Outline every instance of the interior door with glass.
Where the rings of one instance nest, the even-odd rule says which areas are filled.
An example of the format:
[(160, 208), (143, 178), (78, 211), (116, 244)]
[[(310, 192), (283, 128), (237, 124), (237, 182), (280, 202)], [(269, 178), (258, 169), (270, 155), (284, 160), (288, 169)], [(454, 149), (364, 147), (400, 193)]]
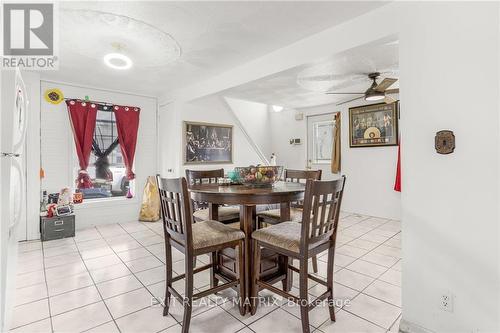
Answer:
[(331, 113), (318, 115), (311, 115), (307, 117), (307, 168), (314, 170), (322, 170), (322, 180), (330, 180), (338, 178), (339, 176), (331, 173), (331, 164), (332, 150), (334, 142), (334, 112)]

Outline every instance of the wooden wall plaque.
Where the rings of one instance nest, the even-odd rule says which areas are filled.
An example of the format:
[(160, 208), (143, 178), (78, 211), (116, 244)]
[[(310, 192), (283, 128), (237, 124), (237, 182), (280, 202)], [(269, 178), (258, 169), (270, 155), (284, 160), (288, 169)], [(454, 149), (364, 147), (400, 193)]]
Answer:
[(449, 154), (453, 152), (455, 148), (455, 137), (453, 131), (447, 130), (437, 131), (435, 138), (435, 147), (436, 151), (440, 154)]

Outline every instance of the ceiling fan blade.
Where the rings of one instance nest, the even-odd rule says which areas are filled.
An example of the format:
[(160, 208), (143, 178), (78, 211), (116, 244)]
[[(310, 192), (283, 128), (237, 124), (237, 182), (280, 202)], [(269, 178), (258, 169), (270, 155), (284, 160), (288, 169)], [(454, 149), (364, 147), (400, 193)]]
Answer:
[(376, 91), (383, 92), (390, 86), (396, 82), (397, 80), (398, 79), (390, 78), (384, 78), (382, 82), (380, 83), (374, 88)]
[(338, 106), (349, 103), (353, 101), (360, 100), (358, 99), (363, 99), (364, 97), (365, 96), (360, 96), (362, 97), (359, 97), (352, 99), (341, 102), (336, 104), (336, 106)]
[(397, 89), (389, 89), (384, 92), (387, 94), (399, 94), (399, 88), (395, 88)]
[(366, 94), (363, 92), (325, 92), (325, 94), (342, 95), (346, 94), (349, 95), (357, 94), (358, 95), (362, 94), (362, 95)]
[(397, 101), (397, 100), (389, 96), (387, 96), (384, 98), (384, 102), (387, 104), (391, 104)]

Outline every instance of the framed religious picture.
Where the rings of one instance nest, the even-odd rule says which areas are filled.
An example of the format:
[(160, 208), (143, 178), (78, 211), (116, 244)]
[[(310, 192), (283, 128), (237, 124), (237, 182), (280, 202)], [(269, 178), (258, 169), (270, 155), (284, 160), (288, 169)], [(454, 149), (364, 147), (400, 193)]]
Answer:
[(349, 108), (349, 128), (350, 148), (363, 147), (388, 146), (393, 146), (398, 145), (398, 102), (389, 104), (383, 103), (362, 106)]
[(233, 126), (231, 125), (204, 123), (184, 121), (183, 126), (183, 140), (184, 164), (231, 164), (233, 159)]

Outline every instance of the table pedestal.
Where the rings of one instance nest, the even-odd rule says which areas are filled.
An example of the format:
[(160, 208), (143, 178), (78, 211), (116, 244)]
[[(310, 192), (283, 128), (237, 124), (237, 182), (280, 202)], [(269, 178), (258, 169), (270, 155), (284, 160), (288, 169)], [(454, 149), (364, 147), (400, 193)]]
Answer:
[[(245, 301), (247, 305), (246, 310), (251, 313), (251, 307), (250, 296), (253, 285), (253, 262), (251, 234), (255, 230), (256, 222), (256, 205), (240, 205), (240, 228), (245, 234), (245, 247), (244, 251), (245, 263)], [(283, 288), (288, 291), (291, 289), (292, 281), (292, 276), (291, 272), (287, 272), (287, 258), (279, 255), (273, 251), (268, 249), (264, 249), (261, 254), (260, 275), (261, 279), (273, 284), (280, 281), (283, 281)], [(237, 255), (234, 249), (228, 248), (218, 253), (216, 259), (219, 273), (216, 277), (219, 279), (228, 280), (234, 279), (238, 274), (238, 266), (236, 261)], [(217, 204), (209, 204), (209, 209), (210, 219), (217, 220), (218, 216)], [(290, 212), (290, 205), (285, 203), (281, 205), (282, 216), (289, 218)], [(289, 279), (286, 279), (288, 273)]]

